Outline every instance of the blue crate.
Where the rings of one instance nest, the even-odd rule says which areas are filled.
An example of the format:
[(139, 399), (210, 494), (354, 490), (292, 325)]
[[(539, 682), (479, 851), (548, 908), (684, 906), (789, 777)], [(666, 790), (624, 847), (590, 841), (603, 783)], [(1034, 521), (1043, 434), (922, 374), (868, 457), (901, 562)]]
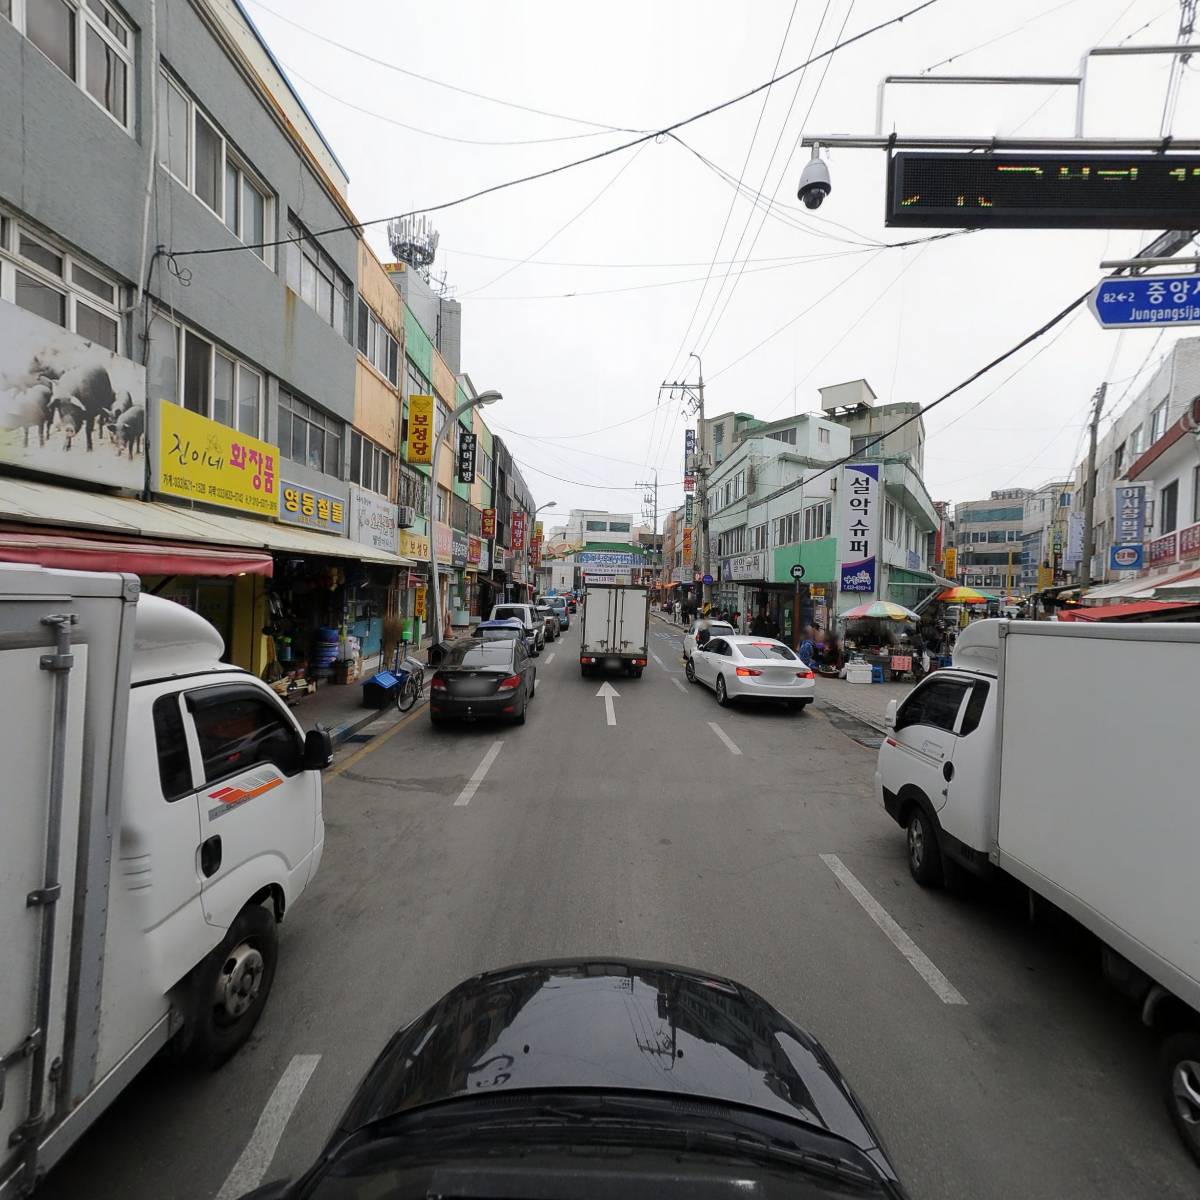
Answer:
[(880, 665), (872, 665), (872, 683), (884, 683), (884, 668)]

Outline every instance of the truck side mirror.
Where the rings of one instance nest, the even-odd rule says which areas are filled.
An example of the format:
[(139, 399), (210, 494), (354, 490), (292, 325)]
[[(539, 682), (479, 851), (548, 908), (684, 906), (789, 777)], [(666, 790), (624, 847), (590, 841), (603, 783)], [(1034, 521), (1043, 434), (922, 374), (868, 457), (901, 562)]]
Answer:
[(318, 727), (307, 732), (304, 739), (303, 770), (323, 770), (332, 762), (332, 742), (329, 730)]
[(889, 703), (885, 714), (884, 721), (885, 728), (889, 730), (895, 730), (896, 724), (898, 705), (898, 701), (893, 699)]

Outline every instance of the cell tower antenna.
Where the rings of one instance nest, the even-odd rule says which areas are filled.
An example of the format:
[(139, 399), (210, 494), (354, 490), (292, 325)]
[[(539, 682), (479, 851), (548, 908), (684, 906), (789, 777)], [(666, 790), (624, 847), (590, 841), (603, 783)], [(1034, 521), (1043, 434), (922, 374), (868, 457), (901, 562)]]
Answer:
[(426, 215), (397, 217), (388, 222), (387, 231), (391, 250), (396, 259), (412, 267), (426, 282), (430, 282), (430, 274), (439, 243), (439, 236)]

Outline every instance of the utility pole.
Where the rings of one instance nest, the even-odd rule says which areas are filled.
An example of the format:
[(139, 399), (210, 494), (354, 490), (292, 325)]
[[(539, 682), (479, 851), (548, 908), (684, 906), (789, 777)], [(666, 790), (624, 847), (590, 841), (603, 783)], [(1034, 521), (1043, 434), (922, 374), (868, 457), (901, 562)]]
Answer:
[[(658, 470), (654, 469), (653, 473), (654, 477), (653, 481), (639, 482), (636, 486), (647, 489), (643, 497), (643, 515), (650, 515), (652, 523), (651, 562), (655, 569), (653, 573), (656, 582), (658, 582), (659, 569), (661, 568), (661, 552), (656, 548), (658, 515)], [(649, 514), (646, 513), (646, 506), (652, 506)]]
[(1083, 545), (1081, 561), (1078, 568), (1077, 581), (1081, 587), (1091, 584), (1091, 562), (1094, 551), (1093, 525), (1096, 494), (1096, 460), (1098, 427), (1105, 400), (1107, 385), (1106, 381), (1100, 385), (1095, 394), (1089, 433), (1089, 447), (1085, 483)]
[[(663, 382), (660, 389), (670, 389), (671, 393), (679, 390), (692, 401), (698, 420), (698, 433), (695, 468), (696, 484), (696, 504), (700, 541), (699, 568), (702, 579), (710, 576), (709, 523), (707, 496), (707, 480), (708, 466), (706, 442), (703, 371), (700, 356), (693, 352), (689, 357), (696, 357), (698, 365), (698, 378), (696, 383), (678, 381), (671, 383)], [(702, 593), (702, 603), (712, 603), (712, 584), (704, 583)]]

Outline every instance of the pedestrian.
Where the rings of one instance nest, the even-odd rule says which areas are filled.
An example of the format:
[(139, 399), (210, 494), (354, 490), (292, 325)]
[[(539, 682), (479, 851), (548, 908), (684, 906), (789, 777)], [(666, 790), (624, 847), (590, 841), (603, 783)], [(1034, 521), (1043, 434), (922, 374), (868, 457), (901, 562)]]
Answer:
[(815, 650), (812, 627), (804, 626), (801, 631), (801, 639), (797, 653), (806, 666), (812, 668)]

